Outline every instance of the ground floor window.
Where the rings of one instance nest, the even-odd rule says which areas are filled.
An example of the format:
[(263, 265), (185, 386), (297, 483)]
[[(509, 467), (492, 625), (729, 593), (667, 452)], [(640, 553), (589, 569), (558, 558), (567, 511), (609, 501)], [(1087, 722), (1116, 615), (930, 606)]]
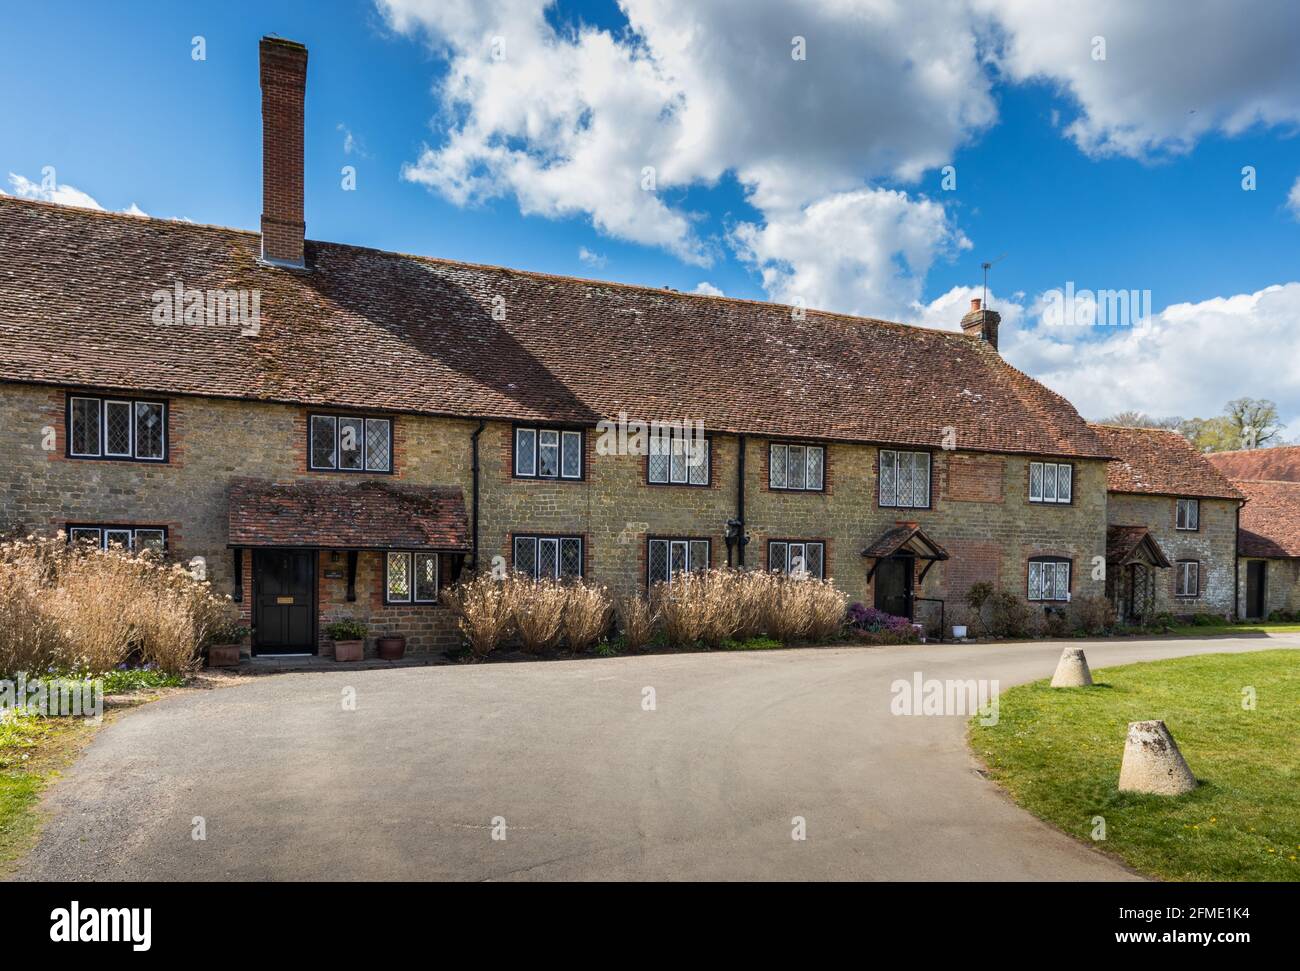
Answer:
[(1196, 598), (1199, 594), (1199, 561), (1178, 561), (1175, 565), (1176, 596), (1182, 598)]
[(67, 529), (69, 541), (76, 544), (87, 544), (101, 549), (120, 548), (132, 551), (151, 550), (160, 553), (165, 552), (167, 529), (163, 527), (92, 525), (70, 525)]
[(438, 554), (427, 552), (403, 552), (388, 552), (386, 561), (385, 602), (392, 604), (432, 604), (438, 602), (439, 574)]
[(681, 573), (696, 570), (707, 570), (710, 565), (710, 541), (706, 539), (680, 538), (661, 538), (648, 540), (648, 583), (652, 585), (659, 582), (672, 583), (672, 578)]
[(768, 569), (796, 576), (805, 576), (824, 579), (824, 543), (819, 541), (799, 541), (771, 540), (768, 545)]
[(583, 541), (581, 537), (569, 536), (515, 535), (513, 539), (513, 569), (535, 579), (549, 578), (582, 577), (584, 572)]
[(1071, 562), (1067, 559), (1056, 557), (1035, 557), (1029, 561), (1027, 598), (1032, 601), (1066, 601), (1070, 599)]

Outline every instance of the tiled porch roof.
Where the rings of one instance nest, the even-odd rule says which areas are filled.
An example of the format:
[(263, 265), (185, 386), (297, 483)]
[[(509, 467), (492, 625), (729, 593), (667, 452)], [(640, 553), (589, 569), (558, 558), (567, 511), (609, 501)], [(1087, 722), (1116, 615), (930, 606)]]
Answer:
[(945, 560), (950, 557), (941, 546), (930, 539), (917, 524), (899, 524), (884, 533), (864, 550), (862, 556), (880, 558), (891, 556), (905, 547), (924, 559)]
[(1171, 567), (1170, 563), (1148, 528), (1144, 526), (1134, 526), (1114, 525), (1108, 527), (1106, 560), (1108, 565), (1115, 566), (1125, 565), (1130, 562), (1146, 562), (1159, 567)]
[(272, 482), (255, 479), (235, 479), (229, 491), (229, 545), (237, 547), (296, 547), (346, 549), (428, 549), (460, 551), (470, 549), (468, 524), (461, 489), (453, 487), (419, 487), (372, 480), (354, 483), (326, 482)]

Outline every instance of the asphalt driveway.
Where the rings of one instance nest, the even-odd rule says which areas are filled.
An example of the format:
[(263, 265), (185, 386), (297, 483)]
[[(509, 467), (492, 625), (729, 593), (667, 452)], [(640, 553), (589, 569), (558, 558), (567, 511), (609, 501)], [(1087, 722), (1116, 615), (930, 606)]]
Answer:
[[(964, 744), (966, 718), (892, 716), (890, 685), (896, 678), (998, 679), (1002, 687), (1051, 675), (1062, 644), (1018, 643), (659, 656), (556, 662), (283, 674), (224, 689), (177, 695), (134, 711), (106, 727), (45, 800), (52, 818), (17, 878), (70, 880), (515, 879), (1114, 880), (1136, 878), (1119, 865), (1022, 812), (980, 775)], [(1093, 668), (1138, 660), (1300, 645), (1300, 635), (1199, 640), (1082, 642)], [(807, 839), (792, 839), (795, 817), (803, 817)]]

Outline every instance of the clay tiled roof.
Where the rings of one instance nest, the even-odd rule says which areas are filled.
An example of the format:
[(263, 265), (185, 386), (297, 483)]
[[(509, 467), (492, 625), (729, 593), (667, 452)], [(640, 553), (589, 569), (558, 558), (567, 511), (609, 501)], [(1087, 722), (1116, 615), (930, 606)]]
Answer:
[[(783, 306), (522, 272), (308, 241), (309, 273), (268, 268), (258, 263), (259, 237), (254, 233), (0, 198), (0, 380), (254, 399), (472, 417), (593, 423), (625, 411), (631, 419), (700, 419), (710, 430), (934, 447), (951, 427), (962, 449), (1083, 457), (1109, 457), (1071, 404), (1005, 363), (991, 346), (961, 334), (812, 311), (799, 321)], [(187, 288), (260, 291), (260, 334), (240, 337), (238, 328), (155, 323), (151, 296), (179, 281)]]
[(919, 526), (912, 524), (899, 524), (885, 532), (863, 551), (862, 556), (880, 558), (891, 556), (905, 546), (924, 558), (939, 560), (945, 560), (950, 557), (943, 548), (932, 540)]
[(1207, 453), (1206, 458), (1226, 475), (1233, 479), (1300, 481), (1300, 446), (1293, 445), (1238, 451)]
[(1106, 560), (1108, 565), (1116, 566), (1123, 565), (1131, 561), (1150, 562), (1159, 567), (1171, 567), (1170, 563), (1148, 528), (1144, 526), (1134, 526), (1114, 525), (1108, 527)]
[(229, 492), (229, 545), (234, 546), (290, 546), (347, 549), (416, 549), (467, 550), (470, 545), (463, 497), (459, 488), (410, 486), (372, 480), (355, 483), (321, 482), (276, 483), (244, 478), (233, 480)]
[(1240, 555), (1260, 557), (1300, 557), (1300, 482), (1252, 480), (1233, 480), (1235, 485), (1245, 494), (1248, 500), (1241, 511), (1238, 547)]
[(1108, 488), (1110, 492), (1211, 498), (1240, 499), (1241, 495), (1232, 482), (1177, 432), (1161, 429), (1135, 428), (1093, 424), (1091, 428), (1116, 460), (1108, 464)]

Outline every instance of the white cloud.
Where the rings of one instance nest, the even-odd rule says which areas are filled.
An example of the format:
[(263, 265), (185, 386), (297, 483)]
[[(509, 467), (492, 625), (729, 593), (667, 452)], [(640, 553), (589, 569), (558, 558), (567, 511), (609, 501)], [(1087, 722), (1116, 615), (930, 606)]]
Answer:
[(720, 297), (725, 296), (724, 291), (707, 281), (701, 281), (692, 292), (699, 295)]
[[(10, 171), (8, 178), (9, 183), (17, 197), (94, 210), (105, 211), (105, 207), (87, 193), (73, 186), (50, 179), (38, 183)], [(120, 212), (143, 217), (148, 215), (133, 202), (129, 207)]]
[[(1203, 136), (1215, 132), (1236, 136), (1255, 124), (1293, 128), (1300, 123), (1300, 59), (1294, 54), (1300, 30), (1300, 5), (1291, 0), (1254, 0), (1248, 5), (1212, 2), (1188, 5), (1186, 0), (1070, 0), (973, 0), (976, 8), (993, 16), (1003, 30), (996, 60), (1004, 75), (1015, 80), (1041, 79), (1057, 85), (1076, 100), (1080, 115), (1064, 130), (1087, 154), (1143, 157), (1157, 152), (1186, 152)], [(1094, 59), (1094, 38), (1104, 38), (1105, 60)]]
[(578, 257), (581, 262), (589, 266), (597, 268), (602, 268), (606, 265), (607, 261), (606, 257), (591, 250), (584, 246), (580, 246), (578, 252)]
[(1287, 206), (1297, 221), (1300, 221), (1300, 177), (1297, 177), (1296, 182), (1292, 185), (1287, 198)]
[(370, 158), (359, 137), (344, 123), (340, 122), (336, 125), (336, 130), (343, 134), (342, 150), (345, 155), (356, 154), (362, 158)]

